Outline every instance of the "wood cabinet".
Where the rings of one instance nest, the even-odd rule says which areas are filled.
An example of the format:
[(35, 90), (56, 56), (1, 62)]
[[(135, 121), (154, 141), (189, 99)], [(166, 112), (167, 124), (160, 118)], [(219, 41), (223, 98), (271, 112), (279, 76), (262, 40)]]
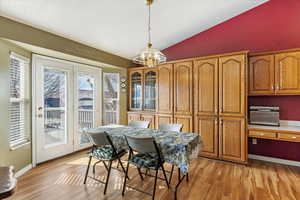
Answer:
[(292, 142), (300, 142), (300, 131), (293, 130), (289, 130), (289, 128), (278, 130), (277, 126), (276, 128), (275, 126), (273, 130), (271, 127), (267, 127), (266, 129), (260, 128), (255, 128), (249, 127), (248, 132), (248, 136), (252, 138), (260, 138), (265, 139), (278, 140)]
[(171, 64), (166, 64), (158, 67), (157, 88), (157, 112), (161, 114), (172, 114), (173, 112), (173, 65)]
[(195, 116), (195, 132), (200, 134), (203, 141), (204, 141), (203, 148), (201, 154), (202, 156), (214, 158), (218, 158), (219, 153), (218, 150), (219, 145), (218, 130), (218, 119), (217, 117), (209, 116)]
[(132, 70), (130, 71), (129, 72), (129, 109), (132, 110), (142, 110), (142, 105), (143, 99), (142, 101), (142, 96), (143, 90), (142, 92), (143, 78), (143, 70)]
[(153, 114), (141, 114), (140, 120), (145, 121), (149, 121), (150, 123), (149, 128), (154, 129), (155, 127), (155, 115)]
[(289, 52), (291, 53), (286, 53), (276, 54), (275, 57), (275, 75), (276, 89), (275, 93), (278, 94), (300, 94), (300, 52)]
[(156, 96), (157, 90), (156, 84), (157, 82), (157, 69), (153, 68), (155, 69), (145, 69), (143, 72), (144, 76), (143, 78), (144, 82), (143, 89), (143, 110), (148, 111), (154, 111), (156, 110), (157, 94)]
[(129, 72), (129, 110), (134, 111), (156, 111), (156, 90), (157, 74), (157, 70), (155, 69), (130, 69)]
[(219, 127), (219, 144), (220, 142), (219, 149), (219, 154), (220, 158), (225, 160), (237, 162), (242, 162), (240, 163), (246, 162), (247, 158), (247, 142), (245, 122), (246, 121), (244, 118), (228, 117), (222, 117), (220, 118)]
[(199, 115), (218, 115), (218, 87), (219, 89), (218, 80), (218, 58), (211, 58), (213, 59), (197, 60), (194, 63), (194, 114)]
[(272, 55), (266, 55), (264, 56), (258, 56), (250, 57), (249, 64), (249, 95), (260, 95), (273, 94), (275, 91), (275, 75), (274, 56)]
[(141, 116), (141, 114), (139, 113), (128, 112), (127, 115), (127, 119), (128, 123), (131, 121), (136, 121), (140, 120)]
[(193, 93), (192, 94), (193, 88), (193, 77), (192, 79), (193, 73), (193, 64), (192, 60), (187, 62), (181, 62), (174, 64), (174, 114), (177, 115), (192, 115), (193, 111), (193, 107), (192, 103)]
[(181, 124), (183, 125), (182, 132), (192, 132), (193, 130), (193, 118), (192, 116), (182, 115), (175, 115), (174, 118), (174, 123), (177, 124)]
[(245, 117), (247, 92), (246, 89), (246, 79), (247, 81), (246, 74), (246, 55), (237, 55), (222, 57), (219, 60), (219, 114), (222, 116), (228, 116)]
[(173, 115), (171, 114), (156, 114), (155, 118), (155, 122), (156, 124), (155, 128), (158, 129), (160, 123), (173, 123)]
[(267, 53), (263, 55), (254, 55), (250, 57), (249, 68), (249, 95), (300, 95), (300, 50), (297, 51), (285, 51), (281, 53), (277, 52)]

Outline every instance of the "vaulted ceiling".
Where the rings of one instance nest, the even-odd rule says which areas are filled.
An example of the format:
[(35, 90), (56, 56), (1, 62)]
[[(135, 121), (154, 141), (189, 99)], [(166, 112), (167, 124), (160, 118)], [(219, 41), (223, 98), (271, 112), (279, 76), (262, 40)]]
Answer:
[[(131, 58), (146, 46), (147, 35), (146, 32), (147, 9), (145, 5), (145, 0), (39, 0), (0, 0), (0, 15), (7, 17), (12, 19), (56, 34), (126, 58)], [(154, 47), (161, 49), (166, 48), (183, 40), (242, 13), (263, 3), (269, 0), (183, 0), (179, 1), (171, 0), (155, 0), (152, 9), (152, 39)]]

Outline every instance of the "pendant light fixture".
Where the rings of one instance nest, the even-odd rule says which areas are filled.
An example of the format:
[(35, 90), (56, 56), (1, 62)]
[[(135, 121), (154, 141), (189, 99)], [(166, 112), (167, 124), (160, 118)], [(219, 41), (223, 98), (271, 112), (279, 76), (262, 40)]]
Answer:
[(148, 7), (148, 31), (148, 47), (143, 50), (136, 56), (133, 58), (133, 62), (139, 64), (149, 67), (154, 67), (159, 64), (165, 63), (166, 61), (167, 60), (165, 55), (157, 49), (156, 49), (152, 47), (151, 38), (151, 6), (154, 0), (146, 0), (146, 4)]

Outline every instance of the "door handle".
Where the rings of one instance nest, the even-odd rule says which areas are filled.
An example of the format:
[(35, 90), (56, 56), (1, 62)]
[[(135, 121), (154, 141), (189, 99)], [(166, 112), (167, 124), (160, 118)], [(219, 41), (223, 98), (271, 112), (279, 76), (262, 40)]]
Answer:
[(44, 116), (42, 114), (37, 114), (39, 115), (36, 117), (41, 118)]

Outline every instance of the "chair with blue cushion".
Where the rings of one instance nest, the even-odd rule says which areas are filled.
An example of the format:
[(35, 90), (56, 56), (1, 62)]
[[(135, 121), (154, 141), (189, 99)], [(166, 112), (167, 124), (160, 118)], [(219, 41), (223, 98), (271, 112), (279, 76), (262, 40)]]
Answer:
[[(153, 170), (155, 171), (155, 179), (154, 186), (152, 194), (146, 192), (142, 192), (144, 193), (152, 196), (152, 199), (154, 199), (155, 195), (157, 179), (161, 179), (163, 178), (158, 177), (158, 173), (159, 169), (162, 169), (164, 177), (164, 181), (166, 182), (168, 188), (169, 188), (169, 184), (164, 167), (164, 160), (162, 154), (158, 145), (153, 137), (138, 137), (126, 136), (127, 143), (129, 147), (129, 156), (126, 171), (126, 176), (128, 176), (129, 166), (130, 164), (136, 166), (138, 170), (141, 179), (143, 182), (143, 176), (141, 172), (141, 169)], [(122, 195), (124, 195), (126, 187), (137, 190), (138, 191), (142, 191), (132, 187), (126, 185), (127, 180), (125, 177), (123, 188)]]
[[(112, 162), (118, 160), (118, 162), (121, 166), (124, 173), (125, 173), (125, 169), (120, 159), (122, 156), (126, 154), (126, 151), (122, 149), (123, 150), (117, 150), (114, 146), (109, 136), (106, 132), (88, 132), (87, 135), (92, 143), (93, 144), (91, 152), (89, 154), (89, 160), (85, 176), (84, 183), (85, 185), (88, 177), (93, 179), (101, 183), (105, 184), (104, 193), (105, 195), (106, 193), (107, 187), (109, 179), (112, 166)], [(103, 163), (108, 173), (107, 174), (106, 180), (107, 181), (103, 182), (100, 180), (93, 178), (95, 177), (88, 176), (92, 158), (93, 158), (99, 161), (95, 163), (93, 167), (93, 173), (95, 176), (95, 167), (99, 162)], [(105, 162), (108, 162), (108, 167), (107, 165)]]

